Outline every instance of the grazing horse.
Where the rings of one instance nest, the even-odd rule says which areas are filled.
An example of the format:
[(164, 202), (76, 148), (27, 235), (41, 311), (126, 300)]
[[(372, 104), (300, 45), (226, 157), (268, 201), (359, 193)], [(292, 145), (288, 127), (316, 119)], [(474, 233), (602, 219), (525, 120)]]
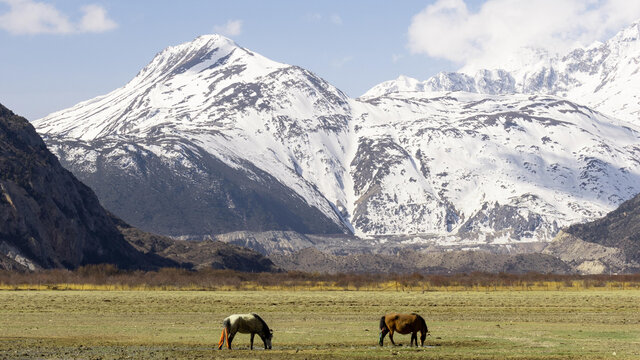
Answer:
[(428, 333), (427, 325), (424, 319), (419, 315), (415, 313), (408, 314), (390, 313), (381, 317), (380, 322), (379, 346), (383, 346), (383, 340), (387, 333), (389, 333), (389, 338), (392, 344), (396, 345), (393, 339), (394, 332), (397, 332), (401, 334), (407, 334), (411, 333), (411, 347), (415, 341), (415, 346), (418, 346), (417, 333), (419, 330), (421, 334), (421, 346), (424, 346), (424, 342)]
[(264, 343), (265, 349), (272, 349), (271, 341), (273, 332), (269, 328), (266, 323), (261, 317), (254, 313), (248, 314), (235, 314), (228, 317), (223, 320), (223, 328), (218, 348), (220, 351), (226, 339), (227, 348), (231, 350), (231, 344), (236, 333), (238, 332), (251, 334), (250, 348), (253, 350), (254, 337), (257, 333)]

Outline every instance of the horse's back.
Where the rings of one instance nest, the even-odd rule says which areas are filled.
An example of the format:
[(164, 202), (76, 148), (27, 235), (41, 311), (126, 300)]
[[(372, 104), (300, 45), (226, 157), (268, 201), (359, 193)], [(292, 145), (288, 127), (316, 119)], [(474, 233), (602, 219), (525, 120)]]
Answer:
[(262, 322), (258, 319), (256, 315), (250, 313), (248, 314), (235, 314), (231, 315), (224, 320), (226, 321), (228, 320), (232, 328), (236, 331), (242, 333), (254, 333), (259, 331), (261, 327)]
[(402, 334), (405, 334), (416, 331), (416, 325), (421, 322), (419, 321), (420, 316), (414, 313), (410, 314), (394, 313), (390, 313), (385, 316), (385, 320), (389, 328)]

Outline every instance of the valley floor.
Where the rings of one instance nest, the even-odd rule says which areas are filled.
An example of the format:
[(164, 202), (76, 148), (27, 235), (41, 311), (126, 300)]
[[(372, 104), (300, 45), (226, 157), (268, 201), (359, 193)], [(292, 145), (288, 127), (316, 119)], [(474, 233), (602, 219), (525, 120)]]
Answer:
[[(279, 359), (377, 358), (504, 359), (565, 359), (640, 358), (640, 290), (603, 290), (573, 291), (399, 291), (70, 291), (0, 291), (0, 359), (54, 358), (58, 359), (93, 358), (99, 359), (130, 358), (155, 359), (242, 358)], [(248, 351), (249, 335), (238, 334), (233, 343), (235, 350), (216, 350), (223, 318), (230, 313), (258, 312), (274, 330), (273, 351), (260, 350), (261, 342), (256, 336), (257, 351)], [(404, 346), (391, 347), (387, 337), (384, 348), (377, 346), (379, 319), (385, 312), (418, 312), (426, 318), (431, 334), (423, 348), (409, 348), (409, 335), (396, 335), (395, 340)]]

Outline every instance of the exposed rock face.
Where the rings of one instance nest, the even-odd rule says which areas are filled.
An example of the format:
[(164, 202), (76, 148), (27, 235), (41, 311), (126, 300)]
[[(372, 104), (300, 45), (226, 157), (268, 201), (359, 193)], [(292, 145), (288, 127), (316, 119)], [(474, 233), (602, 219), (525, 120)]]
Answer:
[(414, 272), (431, 273), (454, 273), (478, 271), (496, 273), (500, 272), (517, 273), (535, 272), (544, 273), (573, 273), (573, 269), (555, 256), (540, 254), (519, 254), (515, 255), (501, 254), (494, 254), (482, 251), (461, 251), (430, 253), (414, 251), (404, 251), (396, 255), (376, 254), (331, 255), (312, 248), (308, 248), (290, 255), (271, 255), (272, 260), (279, 266), (287, 270), (311, 272), (346, 273), (410, 273)]
[(278, 231), (256, 232), (242, 231), (216, 235), (215, 239), (226, 243), (244, 247), (254, 250), (264, 255), (279, 254), (289, 255), (303, 249), (314, 246), (315, 242), (307, 236), (302, 234), (290, 231)]
[(13, 264), (3, 261), (10, 268), (14, 268), (16, 263), (29, 269), (62, 267), (69, 268), (95, 263), (111, 263), (123, 268), (150, 268), (156, 265), (150, 258), (143, 255), (126, 242), (92, 191), (61, 166), (55, 156), (48, 151), (45, 144), (28, 121), (0, 105), (0, 247), (3, 257), (13, 259)]
[(293, 271), (328, 273), (390, 273), (394, 272), (403, 273), (407, 273), (418, 271), (418, 268), (398, 261), (393, 256), (374, 254), (334, 255), (325, 253), (313, 248), (306, 248), (290, 255), (275, 255), (270, 258), (279, 266), (286, 270)]
[(585, 274), (598, 274), (632, 272), (636, 272), (640, 270), (640, 265), (634, 261), (628, 261), (620, 248), (604, 246), (596, 243), (584, 241), (577, 237), (563, 231), (560, 231), (554, 240), (544, 249), (543, 253), (557, 256), (579, 272)]
[(594, 221), (581, 224), (576, 224), (567, 228), (565, 232), (574, 236), (586, 242), (601, 245), (605, 247), (619, 249), (624, 257), (627, 261), (636, 264), (640, 263), (640, 195), (639, 195), (623, 203), (615, 210), (611, 212), (604, 217)]

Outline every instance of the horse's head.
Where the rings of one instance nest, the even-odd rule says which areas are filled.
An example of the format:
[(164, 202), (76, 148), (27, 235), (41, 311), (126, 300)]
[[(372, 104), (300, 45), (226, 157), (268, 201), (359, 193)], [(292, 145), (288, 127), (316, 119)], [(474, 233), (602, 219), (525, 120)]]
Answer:
[(427, 336), (431, 336), (431, 335), (428, 329), (426, 322), (425, 323), (423, 319), (423, 327), (421, 333), (421, 343), (424, 344), (424, 342)]
[(271, 330), (269, 330), (266, 335), (265, 338), (265, 349), (272, 349), (272, 343), (273, 331)]

